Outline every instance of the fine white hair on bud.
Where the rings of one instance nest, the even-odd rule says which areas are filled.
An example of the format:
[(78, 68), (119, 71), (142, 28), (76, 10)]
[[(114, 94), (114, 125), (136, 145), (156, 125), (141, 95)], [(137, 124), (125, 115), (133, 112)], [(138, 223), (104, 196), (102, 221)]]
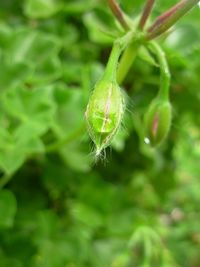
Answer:
[(93, 91), (88, 104), (85, 115), (87, 124), (88, 131), (91, 138), (95, 144), (96, 148), (96, 156), (98, 157), (101, 153), (101, 151), (109, 145), (115, 135), (121, 124), (124, 112), (124, 98), (120, 88), (117, 83), (113, 81), (102, 80), (97, 83)]

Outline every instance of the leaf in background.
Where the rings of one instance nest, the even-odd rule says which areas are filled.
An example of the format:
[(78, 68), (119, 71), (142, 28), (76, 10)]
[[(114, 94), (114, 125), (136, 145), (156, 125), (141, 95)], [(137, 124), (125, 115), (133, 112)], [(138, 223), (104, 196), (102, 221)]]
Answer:
[(0, 60), (2, 68), (2, 69), (0, 73), (0, 90), (8, 90), (8, 89), (13, 87), (20, 86), (26, 82), (33, 74), (33, 70), (30, 65), (29, 65), (25, 63), (18, 63), (14, 64), (5, 62), (4, 60)]
[(57, 55), (60, 50), (61, 46), (61, 43), (58, 37), (53, 34), (44, 33), (40, 31), (26, 27), (21, 27), (13, 31), (12, 41), (9, 45), (8, 47), (9, 57), (13, 62), (16, 62), (27, 61), (34, 64), (37, 64), (43, 60), (48, 58), (50, 54), (51, 55)]
[(22, 124), (16, 129), (14, 133), (14, 137), (16, 141), (16, 145), (18, 148), (26, 153), (26, 156), (28, 156), (35, 153), (44, 153), (45, 150), (44, 145), (42, 141), (38, 136), (38, 131), (35, 131), (34, 133), (34, 129), (31, 124), (24, 124), (26, 123)]
[(2, 99), (2, 103), (4, 108), (9, 115), (14, 119), (18, 119), (20, 122), (12, 131), (8, 132), (5, 128), (0, 128), (1, 141), (0, 144), (1, 148), (0, 153), (0, 165), (3, 170), (8, 173), (12, 173), (18, 169), (31, 154), (44, 152), (44, 147), (40, 137), (49, 130), (52, 123), (52, 117), (55, 111), (55, 106), (53, 102), (51, 97), (52, 91), (52, 87), (48, 87), (44, 88), (40, 88), (32, 90), (21, 88), (16, 88), (11, 91), (6, 91)]
[(82, 95), (82, 91), (78, 88), (71, 88), (63, 84), (57, 84), (55, 87), (54, 93), (54, 97), (56, 102), (58, 106), (58, 108), (54, 117), (54, 125), (55, 125), (54, 129), (56, 132), (58, 136), (63, 137), (77, 129), (81, 126), (84, 120), (84, 114), (86, 105), (83, 101)]
[(52, 118), (54, 114), (55, 110), (55, 106), (52, 100), (51, 93), (52, 95), (52, 86), (45, 86), (47, 87), (32, 89), (16, 88), (11, 91), (6, 92), (3, 98), (2, 103), (3, 101), (3, 106), (8, 114), (26, 124), (32, 130), (31, 132), (32, 134), (36, 133), (40, 135), (44, 134), (49, 128), (52, 122)]
[(42, 141), (38, 138), (36, 133), (31, 130), (33, 129), (26, 126), (28, 125), (22, 125), (17, 128), (16, 129), (12, 134), (2, 128), (0, 128), (0, 168), (5, 172), (8, 174), (12, 174), (13, 173), (24, 163), (25, 159), (33, 153), (41, 153), (44, 151), (44, 147)]
[(102, 44), (112, 44), (114, 37), (116, 33), (112, 31), (103, 24), (94, 13), (91, 12), (84, 15), (84, 22), (87, 28), (89, 33), (90, 39), (94, 42)]
[(21, 149), (21, 147), (17, 147), (14, 139), (13, 136), (4, 129), (2, 128), (0, 128), (0, 168), (5, 172), (8, 174), (12, 174), (15, 171), (22, 165), (25, 160), (25, 154)]
[(92, 228), (96, 228), (101, 226), (103, 222), (102, 219), (101, 215), (95, 210), (92, 210), (92, 208), (88, 206), (83, 203), (73, 202), (75, 203), (71, 203), (70, 208), (70, 212), (73, 220), (77, 221), (77, 222), (85, 224)]
[(24, 6), (24, 12), (28, 17), (36, 19), (44, 19), (50, 17), (54, 15), (61, 10), (62, 6), (62, 2), (57, 0), (26, 0)]
[(0, 229), (9, 228), (13, 226), (14, 222), (15, 215), (17, 211), (17, 205), (15, 197), (11, 191), (7, 190), (1, 190), (0, 193)]
[(11, 27), (0, 21), (0, 47), (3, 48), (7, 47), (7, 46), (10, 41), (10, 39), (12, 35), (12, 31)]
[(77, 1), (72, 0), (68, 0), (68, 2), (67, 4), (63, 6), (63, 10), (66, 14), (75, 15), (80, 14), (78, 13), (83, 13), (95, 7), (97, 1), (93, 0), (85, 0), (84, 2), (81, 0), (75, 0)]
[[(5, 48), (4, 57), (5, 65), (11, 68), (11, 73), (8, 77), (15, 82), (16, 76), (20, 80), (22, 80), (17, 72), (16, 74), (12, 69), (17, 69), (18, 70), (21, 65), (26, 67), (28, 70), (24, 69), (24, 74), (22, 73), (26, 78), (27, 81), (33, 83), (39, 82), (50, 81), (56, 79), (62, 75), (61, 63), (58, 55), (60, 51), (61, 47), (61, 41), (58, 37), (53, 34), (45, 34), (36, 30), (31, 29), (27, 27), (22, 27), (13, 31), (10, 40)], [(5, 68), (4, 70), (6, 77), (8, 76), (7, 71)], [(27, 72), (30, 68), (30, 70), (27, 74)]]
[(186, 25), (182, 24), (176, 28), (177, 29), (173, 31), (166, 40), (166, 45), (178, 52), (182, 55), (186, 55), (192, 51), (196, 46), (197, 45), (199, 45), (199, 37), (200, 39), (199, 29), (195, 27), (194, 26), (192, 23), (187, 23)]
[(91, 170), (91, 166), (93, 162), (93, 157), (89, 150), (88, 146), (84, 145), (83, 140), (80, 140), (80, 137), (77, 141), (77, 139), (72, 143), (68, 145), (67, 145), (60, 149), (60, 154), (62, 157), (64, 161), (69, 167), (75, 171), (82, 172), (88, 172)]
[[(191, 116), (191, 115), (188, 114), (184, 116), (180, 122), (181, 125), (184, 125), (184, 129), (180, 129), (177, 134), (178, 134), (179, 138), (174, 148), (174, 152), (173, 152), (176, 158), (178, 166), (177, 167), (177, 175), (179, 175), (179, 173), (185, 173), (186, 176), (188, 176), (188, 179), (199, 177), (200, 169), (200, 167), (198, 163), (200, 158), (200, 135), (198, 129), (195, 125)], [(185, 157), (185, 155), (190, 155), (189, 157)], [(191, 147), (193, 148), (191, 151)]]
[(58, 139), (58, 142), (65, 139), (70, 141), (63, 142), (63, 145), (58, 147), (58, 150), (63, 159), (65, 163), (73, 169), (79, 171), (89, 171), (92, 162), (92, 158), (89, 154), (89, 148), (85, 145), (85, 141), (83, 137), (85, 133), (84, 120), (84, 114), (86, 106), (85, 100), (83, 96), (83, 92), (78, 88), (70, 88), (63, 84), (60, 83), (55, 86), (54, 95), (55, 100), (57, 103), (58, 107), (55, 115), (52, 129)]

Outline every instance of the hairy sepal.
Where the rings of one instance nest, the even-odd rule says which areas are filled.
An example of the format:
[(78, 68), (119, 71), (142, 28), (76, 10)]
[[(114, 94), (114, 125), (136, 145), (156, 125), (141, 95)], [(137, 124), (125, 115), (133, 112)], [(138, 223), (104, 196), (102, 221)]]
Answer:
[(101, 80), (96, 85), (93, 91), (89, 101), (85, 115), (87, 124), (88, 131), (91, 138), (95, 144), (96, 148), (96, 154), (99, 155), (102, 150), (108, 146), (117, 132), (120, 126), (123, 117), (124, 111), (124, 97), (122, 92), (120, 88), (117, 83), (113, 81), (109, 81)]

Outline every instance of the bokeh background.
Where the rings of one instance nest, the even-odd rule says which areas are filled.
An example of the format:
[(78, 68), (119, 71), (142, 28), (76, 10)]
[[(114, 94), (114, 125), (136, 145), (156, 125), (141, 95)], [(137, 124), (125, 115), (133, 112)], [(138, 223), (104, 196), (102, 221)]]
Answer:
[[(95, 82), (101, 77), (112, 45), (113, 38), (117, 33), (116, 23), (105, 1), (89, 0), (0, 0), (0, 205), (0, 266), (5, 267), (172, 267), (200, 267), (200, 115), (200, 33), (199, 28), (200, 8), (196, 7), (173, 28), (170, 35), (162, 37), (159, 41), (166, 53), (172, 76), (170, 97), (173, 107), (173, 122), (168, 138), (159, 148), (153, 149), (143, 142), (143, 117), (150, 102), (156, 94), (159, 86), (159, 71), (154, 60), (142, 49), (139, 54), (123, 85), (127, 93), (128, 105), (122, 128), (102, 159), (96, 163), (94, 158), (93, 147), (85, 129), (84, 114), (88, 99)], [(121, 0), (120, 4), (131, 17), (137, 20), (144, 4), (142, 0)], [(157, 1), (152, 16), (151, 21), (177, 1)]]

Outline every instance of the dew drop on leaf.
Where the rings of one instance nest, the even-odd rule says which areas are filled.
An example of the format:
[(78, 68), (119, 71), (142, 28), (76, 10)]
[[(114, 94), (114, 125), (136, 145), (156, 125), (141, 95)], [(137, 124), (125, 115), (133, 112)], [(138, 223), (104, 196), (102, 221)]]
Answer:
[(149, 138), (145, 137), (144, 140), (145, 144), (150, 144), (150, 142)]

